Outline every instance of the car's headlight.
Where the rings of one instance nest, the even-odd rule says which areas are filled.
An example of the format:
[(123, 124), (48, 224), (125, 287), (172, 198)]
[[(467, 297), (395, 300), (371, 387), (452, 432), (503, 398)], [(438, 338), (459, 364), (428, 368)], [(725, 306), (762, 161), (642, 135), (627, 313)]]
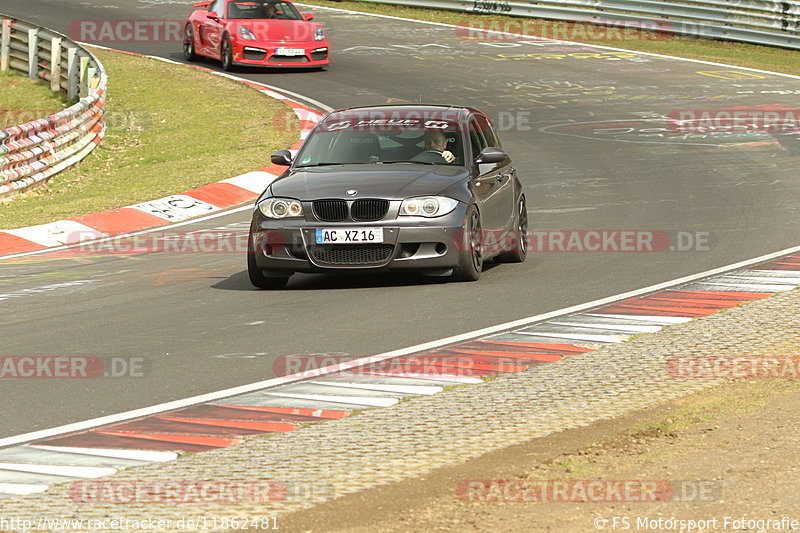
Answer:
[(453, 211), (458, 204), (458, 201), (447, 197), (435, 196), (420, 197), (410, 198), (403, 201), (400, 208), (399, 215), (404, 216), (419, 216), (431, 218), (445, 215)]
[(284, 198), (269, 198), (259, 203), (258, 208), (265, 217), (273, 219), (294, 218), (303, 216), (303, 208), (301, 203), (297, 200)]
[(315, 28), (314, 33), (314, 40), (317, 41), (321, 41), (325, 39), (325, 32), (323, 28), (319, 26)]
[(243, 39), (253, 41), (257, 40), (256, 36), (255, 35), (249, 28), (243, 26), (239, 28), (239, 34)]

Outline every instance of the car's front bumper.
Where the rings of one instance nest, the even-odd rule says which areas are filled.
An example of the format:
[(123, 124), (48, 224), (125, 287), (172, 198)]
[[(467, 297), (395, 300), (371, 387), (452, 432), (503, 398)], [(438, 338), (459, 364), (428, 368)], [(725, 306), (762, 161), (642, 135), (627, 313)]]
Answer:
[[(330, 63), (329, 55), (330, 49), (327, 41), (278, 44), (277, 43), (255, 42), (235, 43), (232, 51), (234, 64), (241, 66), (293, 67), (297, 68), (325, 66)], [(279, 55), (275, 53), (281, 48), (287, 48), (299, 50), (303, 49), (303, 54), (289, 56)]]
[[(426, 219), (416, 218), (368, 223), (333, 223), (301, 221), (278, 222), (265, 219), (257, 213), (250, 231), (257, 266), (264, 271), (281, 272), (312, 272), (400, 270), (415, 269), (434, 271), (451, 269), (459, 264), (460, 249), (464, 240), (464, 209), (459, 209), (440, 219)], [(329, 228), (358, 228), (383, 228), (384, 243), (370, 244), (315, 245), (316, 229)]]

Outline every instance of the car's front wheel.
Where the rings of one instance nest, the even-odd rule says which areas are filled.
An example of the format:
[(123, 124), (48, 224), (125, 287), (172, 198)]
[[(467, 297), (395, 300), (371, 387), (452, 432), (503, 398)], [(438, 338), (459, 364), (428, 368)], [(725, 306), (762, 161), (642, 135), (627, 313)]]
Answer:
[(188, 61), (194, 61), (198, 58), (195, 51), (194, 38), (194, 32), (191, 23), (188, 23), (185, 28), (184, 37), (183, 48), (183, 52), (184, 58)]
[(471, 205), (467, 211), (463, 230), (463, 234), (459, 244), (459, 265), (453, 269), (452, 279), (456, 281), (475, 281), (479, 279), (483, 268), (483, 238), (482, 229), (479, 211), (475, 205)]
[(256, 287), (262, 289), (281, 289), (285, 288), (289, 280), (290, 276), (270, 277), (265, 276), (262, 270), (257, 266), (254, 252), (250, 251), (248, 253), (248, 273), (251, 284)]
[(512, 248), (495, 257), (495, 262), (518, 263), (524, 262), (527, 256), (528, 242), (528, 220), (525, 196), (523, 194), (517, 203), (515, 218), (515, 226), (512, 233), (512, 239), (508, 239)]
[(221, 58), (222, 66), (223, 70), (227, 71), (231, 71), (233, 68), (233, 58), (231, 42), (229, 36), (225, 35), (223, 38), (221, 48)]

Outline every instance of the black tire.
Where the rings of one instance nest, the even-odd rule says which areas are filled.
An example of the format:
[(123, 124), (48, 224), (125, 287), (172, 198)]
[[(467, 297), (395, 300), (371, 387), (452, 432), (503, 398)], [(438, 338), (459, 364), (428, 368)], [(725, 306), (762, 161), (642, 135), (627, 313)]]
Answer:
[(453, 269), (452, 279), (455, 281), (477, 281), (480, 277), (483, 267), (483, 237), (479, 211), (475, 205), (471, 205), (467, 211), (460, 246), (459, 265)]
[(197, 60), (198, 56), (195, 52), (194, 39), (194, 32), (191, 23), (188, 23), (185, 28), (184, 35), (183, 48), (183, 52), (184, 58), (188, 61), (193, 61)]
[(256, 263), (254, 252), (248, 252), (248, 273), (251, 284), (257, 288), (262, 289), (271, 289), (273, 290), (285, 288), (288, 282), (290, 276), (280, 277), (269, 277), (265, 276), (261, 269), (259, 269)]
[(223, 70), (228, 72), (232, 71), (234, 67), (233, 63), (233, 59), (231, 43), (229, 36), (226, 34), (223, 38), (221, 46), (221, 58), (222, 66)]
[(527, 256), (528, 240), (528, 220), (525, 195), (522, 195), (517, 204), (515, 219), (515, 241), (512, 249), (495, 257), (495, 261), (501, 263), (519, 263), (524, 262)]

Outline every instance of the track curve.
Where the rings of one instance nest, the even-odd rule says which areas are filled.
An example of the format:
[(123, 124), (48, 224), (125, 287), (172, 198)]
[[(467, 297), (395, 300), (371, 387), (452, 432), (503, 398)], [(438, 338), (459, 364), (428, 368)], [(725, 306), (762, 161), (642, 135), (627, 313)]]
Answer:
[[(562, 308), (721, 266), (796, 245), (799, 228), (800, 180), (794, 172), (800, 152), (770, 136), (681, 137), (665, 129), (663, 117), (676, 111), (795, 103), (800, 92), (800, 80), (771, 74), (584, 46), (512, 40), (500, 47), (461, 39), (454, 28), (313, 8), (319, 21), (329, 28), (334, 48), (333, 63), (327, 72), (238, 72), (239, 76), (302, 94), (333, 107), (403, 101), (450, 102), (483, 108), (508, 127), (501, 134), (525, 184), (532, 227), (544, 229), (607, 229), (650, 230), (708, 236), (708, 249), (654, 253), (533, 253), (524, 265), (491, 267), (477, 284), (447, 284), (406, 276), (343, 278), (297, 275), (285, 292), (268, 293), (251, 291), (240, 254), (170, 254), (62, 259), (45, 255), (0, 262), (3, 355), (68, 355), (145, 357), (149, 370), (146, 378), (4, 382), (3, 395), (6, 407), (0, 438), (270, 378), (274, 358), (284, 355), (330, 353), (365, 356)], [(114, 0), (70, 6), (43, 0), (6, 0), (3, 10), (64, 32), (75, 20), (181, 19), (191, 3)], [(99, 43), (131, 51), (180, 59), (180, 43)], [(246, 211), (195, 224), (196, 229), (245, 229), (249, 216)]]

